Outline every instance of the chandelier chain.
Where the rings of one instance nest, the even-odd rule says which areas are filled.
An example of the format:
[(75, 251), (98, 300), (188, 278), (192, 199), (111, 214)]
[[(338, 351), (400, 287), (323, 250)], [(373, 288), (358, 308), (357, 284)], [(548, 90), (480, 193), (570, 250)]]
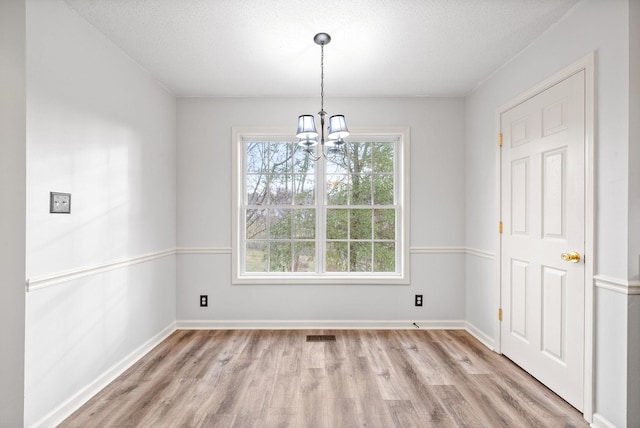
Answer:
[(321, 45), (321, 111), (324, 111), (324, 45)]

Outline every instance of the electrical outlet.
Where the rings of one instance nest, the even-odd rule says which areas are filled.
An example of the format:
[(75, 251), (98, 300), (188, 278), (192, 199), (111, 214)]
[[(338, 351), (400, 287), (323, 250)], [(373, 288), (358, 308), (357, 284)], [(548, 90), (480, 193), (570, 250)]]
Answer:
[(423, 295), (415, 295), (415, 306), (423, 306)]
[(55, 213), (70, 214), (71, 195), (70, 193), (50, 192), (50, 213)]
[(208, 295), (200, 295), (200, 307), (208, 307)]

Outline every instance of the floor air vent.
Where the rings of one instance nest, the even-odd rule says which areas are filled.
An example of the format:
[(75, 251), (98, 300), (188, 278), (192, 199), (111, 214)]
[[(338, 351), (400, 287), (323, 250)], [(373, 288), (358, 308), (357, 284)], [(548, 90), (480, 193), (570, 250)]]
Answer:
[(336, 341), (336, 336), (334, 335), (307, 335), (306, 337), (306, 341), (309, 342), (319, 342)]

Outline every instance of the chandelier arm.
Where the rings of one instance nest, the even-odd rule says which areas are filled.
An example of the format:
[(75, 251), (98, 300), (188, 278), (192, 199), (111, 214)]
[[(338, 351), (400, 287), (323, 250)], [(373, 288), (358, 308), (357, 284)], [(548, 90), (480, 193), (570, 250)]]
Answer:
[[(307, 154), (308, 155), (312, 156), (313, 161), (316, 162), (322, 158), (323, 155), (324, 157), (324, 150), (322, 150), (322, 155), (320, 156), (314, 156), (313, 150), (309, 148), (307, 149), (305, 149), (305, 150)], [(325, 157), (326, 159), (326, 156)]]

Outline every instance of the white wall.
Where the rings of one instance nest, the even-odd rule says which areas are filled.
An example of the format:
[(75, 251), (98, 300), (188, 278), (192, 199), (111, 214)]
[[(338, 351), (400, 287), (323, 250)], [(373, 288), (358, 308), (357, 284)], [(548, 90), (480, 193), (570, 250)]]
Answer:
[[(217, 254), (183, 254), (178, 256), (178, 285), (177, 304), (178, 320), (443, 320), (464, 320), (464, 253), (412, 253), (411, 286), (231, 286), (231, 148), (231, 127), (236, 126), (290, 126), (293, 132), (298, 114), (317, 111), (319, 100), (315, 99), (178, 99), (178, 247), (209, 249)], [(329, 99), (326, 103), (327, 110), (346, 114), (350, 127), (383, 126), (408, 126), (411, 130), (411, 248), (463, 247), (464, 238), (464, 169), (460, 160), (463, 155), (463, 99), (374, 99)], [(413, 306), (413, 294), (424, 294), (425, 304), (421, 309)], [(209, 308), (199, 308), (199, 294), (209, 294)]]
[[(49, 279), (50, 286), (27, 293), (26, 326), (25, 424), (29, 426), (48, 419), (57, 408), (175, 321), (175, 256), (157, 253), (175, 248), (175, 156), (176, 110), (175, 99), (135, 63), (60, 0), (27, 0), (27, 214), (26, 273), (31, 281)], [(71, 215), (48, 214), (49, 191), (72, 193)], [(126, 262), (140, 255), (159, 255), (149, 261), (128, 266)], [(113, 261), (125, 262), (121, 268), (94, 271), (90, 267), (103, 267)], [(61, 275), (75, 270), (85, 276), (77, 278)]]
[(615, 427), (626, 427), (627, 405), (627, 350), (626, 345), (628, 337), (627, 322), (627, 296), (601, 288), (595, 288), (595, 334), (596, 340), (594, 381), (595, 387), (595, 412)]
[(12, 428), (23, 426), (24, 395), (24, 358), (25, 302), (24, 282), (25, 276), (25, 216), (26, 96), (25, 73), (25, 0), (0, 1), (0, 193), (3, 207), (0, 211), (0, 301), (0, 427)]
[(629, 154), (629, 270), (628, 276), (630, 280), (640, 280), (640, 152), (640, 2), (632, 0), (629, 4), (629, 31), (630, 35), (629, 46)]
[[(629, 268), (628, 279), (640, 286), (640, 2), (632, 0), (629, 4), (629, 30), (630, 34), (629, 51), (629, 77), (630, 81), (629, 112), (629, 243)], [(628, 324), (628, 383), (629, 389), (627, 399), (629, 406), (629, 412), (627, 420), (628, 426), (633, 426), (633, 421), (640, 426), (640, 295), (633, 295), (629, 297), (628, 311), (629, 315)]]
[[(596, 51), (596, 193), (596, 273), (626, 281), (628, 272), (629, 210), (629, 46), (628, 31), (629, 27), (628, 0), (583, 0), (566, 15), (563, 20), (548, 30), (531, 45), (497, 72), (466, 99), (466, 246), (495, 252), (497, 215), (495, 188), (495, 160), (496, 142), (495, 115), (499, 106), (592, 51)], [(618, 426), (626, 426), (626, 399), (626, 364), (627, 344), (627, 296), (603, 289), (596, 292), (596, 363), (595, 411)], [(491, 299), (478, 300), (478, 304), (496, 301), (494, 279), (487, 269), (467, 262), (467, 300), (471, 301), (478, 283), (482, 289), (479, 295), (491, 294)], [(467, 312), (468, 321), (483, 328), (490, 322), (492, 327), (485, 334), (492, 334), (496, 324), (495, 307), (491, 305), (483, 308), (475, 307)], [(625, 368), (620, 376), (620, 364)]]

